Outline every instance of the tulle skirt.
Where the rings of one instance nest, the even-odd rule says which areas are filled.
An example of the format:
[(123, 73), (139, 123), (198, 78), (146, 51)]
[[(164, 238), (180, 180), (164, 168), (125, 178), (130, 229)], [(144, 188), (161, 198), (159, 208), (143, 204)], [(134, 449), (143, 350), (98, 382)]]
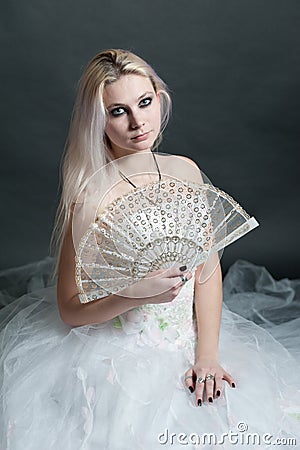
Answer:
[(190, 353), (183, 349), (165, 349), (152, 344), (138, 345), (135, 333), (126, 334), (109, 322), (104, 324), (71, 328), (61, 321), (56, 304), (56, 287), (48, 285), (51, 260), (49, 258), (39, 263), (4, 272), (0, 276), (3, 289), (0, 297), (3, 307), (0, 311), (1, 380), (0, 409), (1, 422), (0, 450), (79, 450), (184, 449), (211, 448), (218, 449), (249, 448), (270, 448), (280, 442), (283, 448), (300, 448), (299, 339), (299, 324), (298, 319), (300, 281), (274, 281), (265, 269), (240, 261), (231, 267), (224, 281), (224, 303), (220, 340), (220, 363), (236, 380), (236, 389), (225, 384), (221, 398), (200, 407), (195, 405), (195, 398), (183, 384), (184, 373), (192, 364)]

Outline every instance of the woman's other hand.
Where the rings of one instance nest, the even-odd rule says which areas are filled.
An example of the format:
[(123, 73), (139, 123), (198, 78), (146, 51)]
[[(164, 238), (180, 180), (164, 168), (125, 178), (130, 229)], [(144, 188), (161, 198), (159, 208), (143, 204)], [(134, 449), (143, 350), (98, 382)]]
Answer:
[(195, 392), (196, 405), (201, 406), (204, 401), (207, 401), (213, 404), (213, 399), (217, 399), (222, 395), (223, 387), (223, 379), (233, 388), (235, 388), (235, 382), (231, 375), (226, 372), (216, 360), (207, 358), (200, 358), (185, 374), (185, 384), (191, 393)]

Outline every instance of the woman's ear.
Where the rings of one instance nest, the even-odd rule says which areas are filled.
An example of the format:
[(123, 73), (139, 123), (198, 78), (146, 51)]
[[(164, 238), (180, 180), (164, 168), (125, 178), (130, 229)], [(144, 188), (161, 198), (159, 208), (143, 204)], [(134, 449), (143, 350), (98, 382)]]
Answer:
[(157, 99), (160, 104), (161, 98), (161, 96), (159, 90), (157, 93)]

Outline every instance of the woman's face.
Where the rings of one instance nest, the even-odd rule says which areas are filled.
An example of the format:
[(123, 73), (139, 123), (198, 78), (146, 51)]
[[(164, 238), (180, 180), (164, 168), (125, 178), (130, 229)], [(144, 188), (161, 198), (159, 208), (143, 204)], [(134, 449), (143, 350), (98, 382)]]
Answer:
[(107, 112), (107, 118), (105, 131), (110, 141), (113, 154), (117, 158), (137, 152), (146, 151), (150, 151), (157, 137), (160, 130), (161, 115), (160, 114), (160, 101), (159, 94), (156, 94), (149, 78), (133, 74), (121, 76), (118, 80), (106, 86), (103, 95), (103, 99)]

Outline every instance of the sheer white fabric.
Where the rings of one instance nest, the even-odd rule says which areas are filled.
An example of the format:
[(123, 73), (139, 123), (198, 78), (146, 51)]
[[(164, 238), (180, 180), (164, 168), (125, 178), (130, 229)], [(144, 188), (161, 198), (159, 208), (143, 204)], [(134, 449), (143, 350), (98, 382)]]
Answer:
[[(231, 267), (224, 281), (224, 306), (220, 340), (220, 362), (237, 381), (236, 390), (226, 386), (221, 398), (201, 407), (194, 406), (194, 396), (183, 386), (183, 376), (193, 359), (195, 332), (192, 318), (193, 279), (187, 283), (173, 304), (146, 307), (129, 312), (105, 324), (70, 328), (61, 321), (57, 310), (55, 286), (48, 286), (51, 260), (47, 259), (38, 263), (2, 272), (0, 278), (2, 288), (0, 317), (1, 375), (0, 415), (1, 419), (0, 450), (80, 450), (100, 450), (210, 448), (226, 449), (239, 448), (272, 448), (261, 440), (264, 433), (272, 435), (271, 442), (278, 438), (295, 438), (300, 443), (299, 364), (299, 330), (300, 281), (283, 280), (275, 282), (265, 269), (240, 260)], [(221, 433), (236, 432), (240, 440), (246, 432), (238, 431), (241, 422), (247, 424), (247, 433), (259, 433), (261, 445), (234, 445), (227, 440), (221, 444)], [(192, 445), (198, 435), (213, 433), (218, 441), (202, 446)], [(180, 443), (179, 433), (186, 433), (186, 445)], [(294, 444), (283, 448), (298, 448)]]

